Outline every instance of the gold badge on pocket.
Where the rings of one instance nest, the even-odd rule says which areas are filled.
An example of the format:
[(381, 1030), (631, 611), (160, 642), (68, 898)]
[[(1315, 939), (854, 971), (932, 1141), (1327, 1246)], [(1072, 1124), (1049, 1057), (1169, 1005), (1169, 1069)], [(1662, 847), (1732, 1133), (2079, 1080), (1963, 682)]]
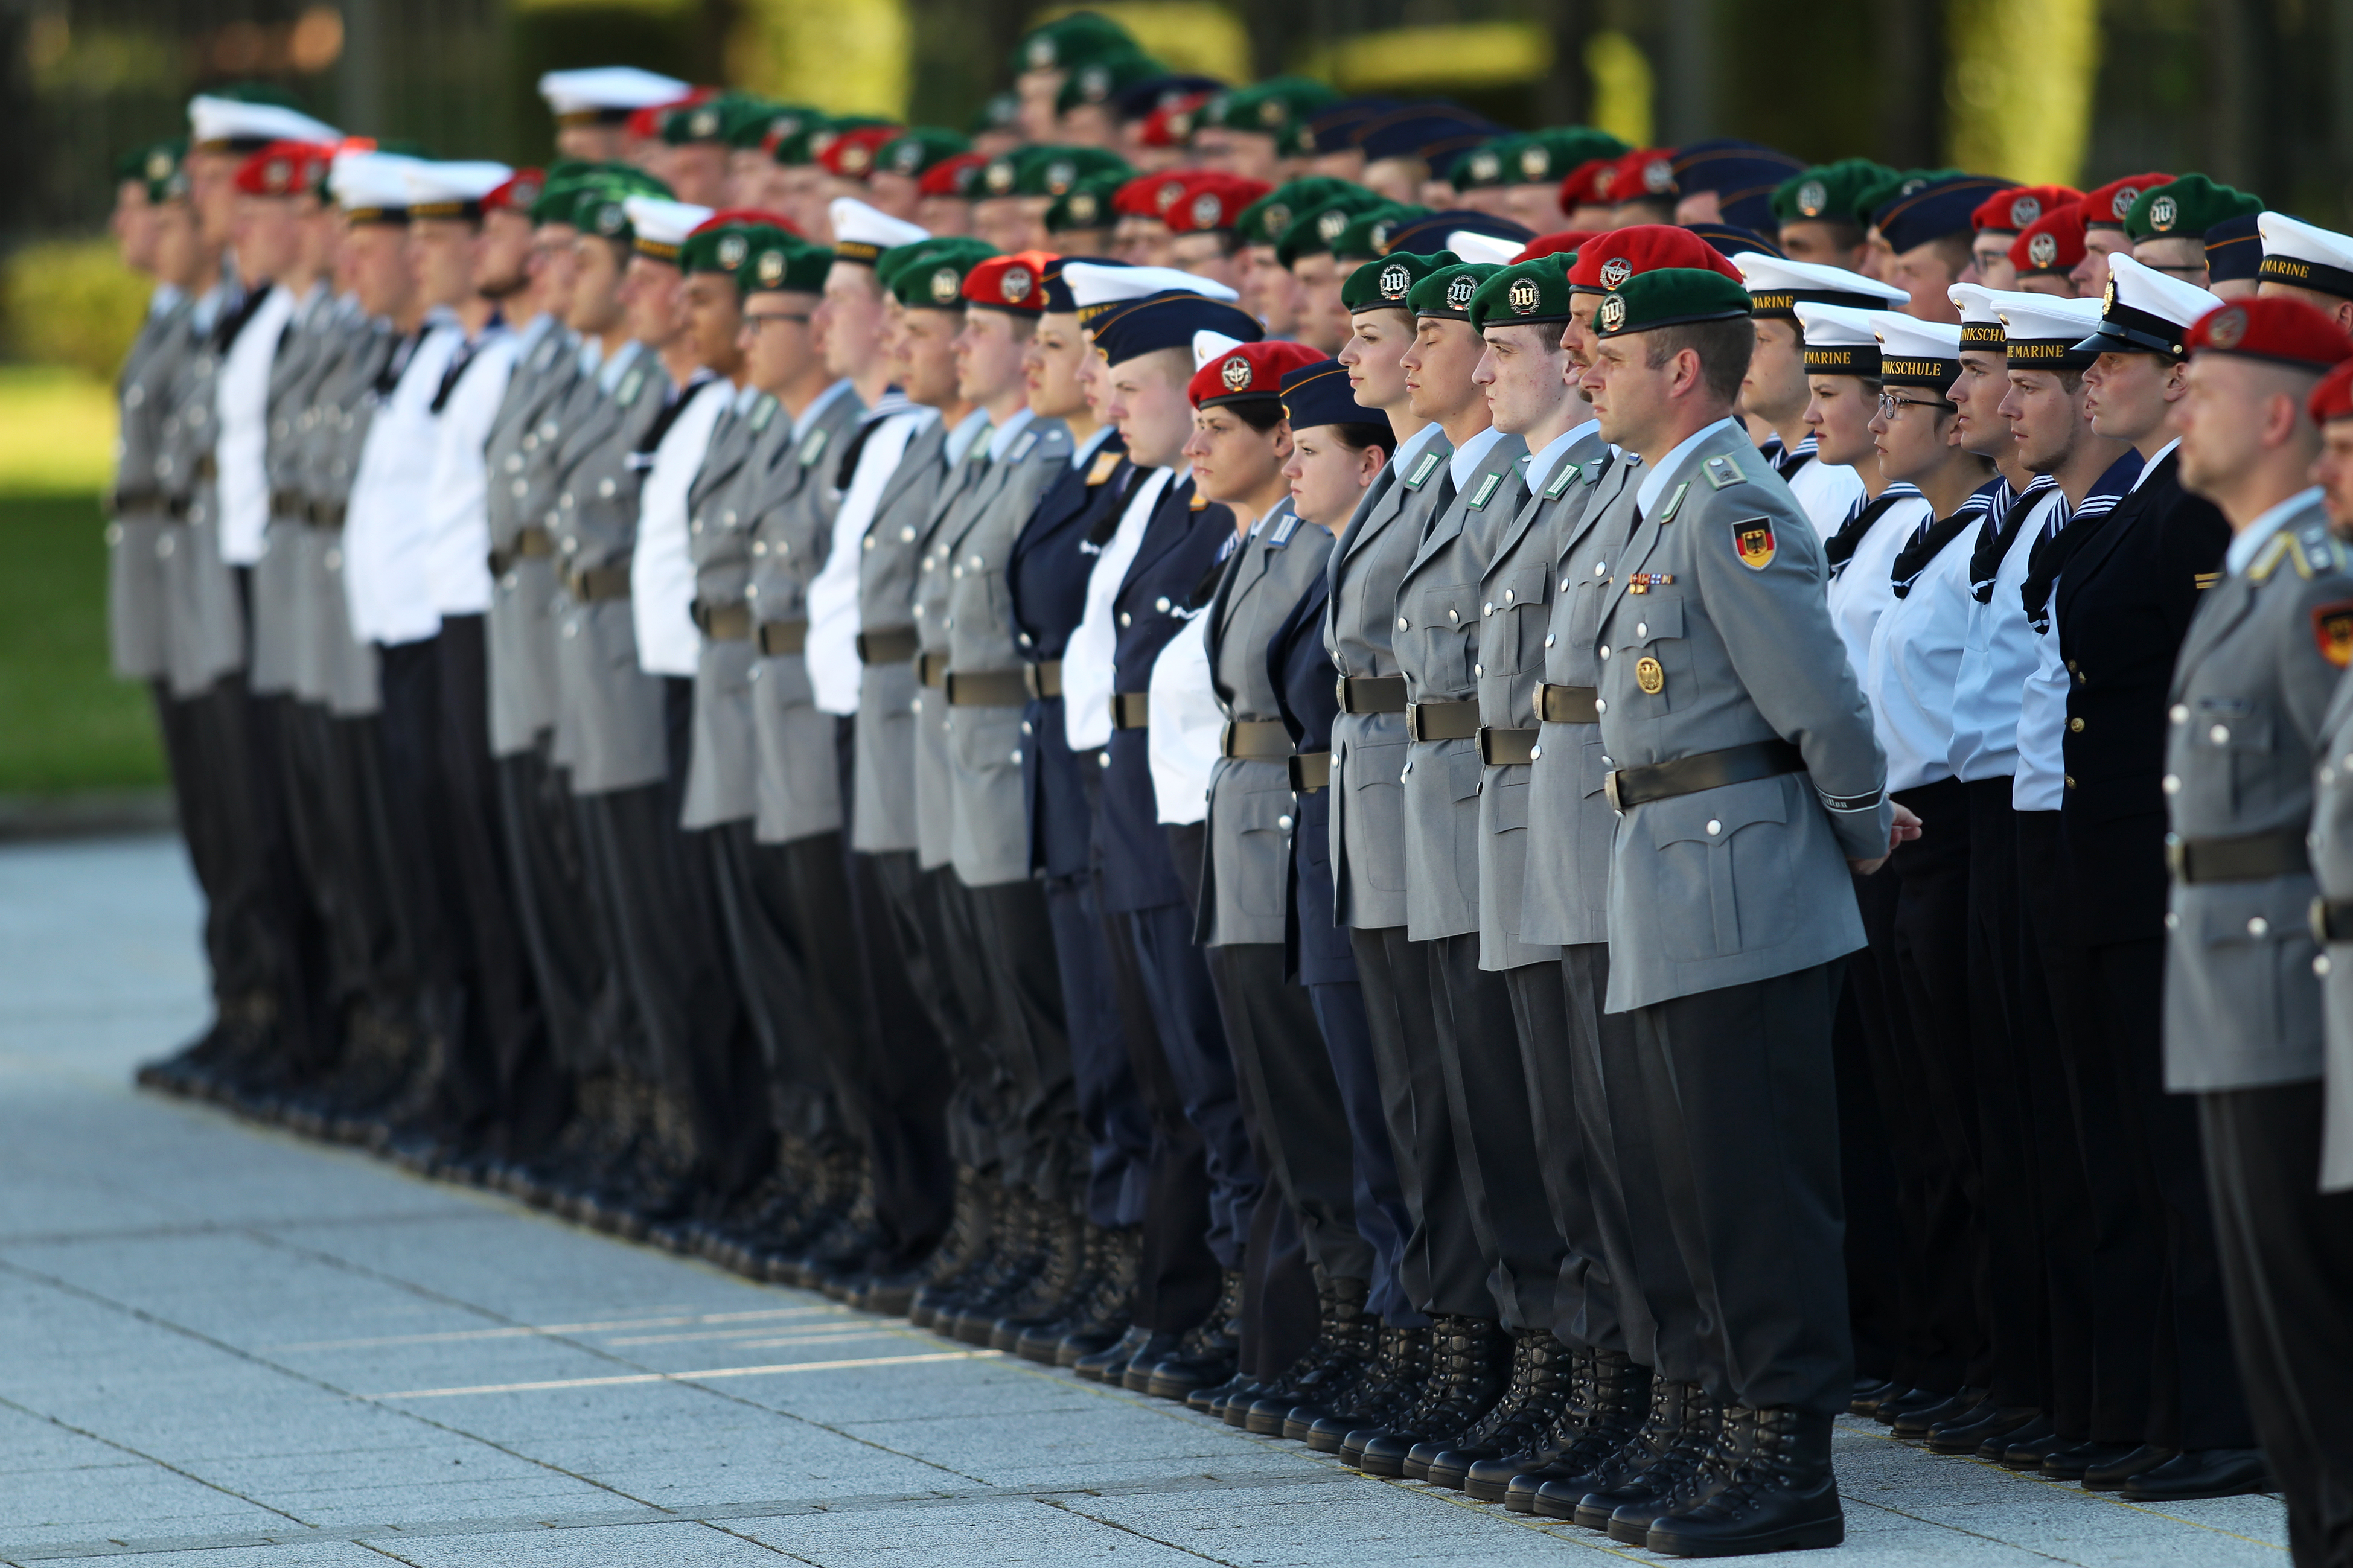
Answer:
[(1637, 661), (1634, 671), (1636, 683), (1642, 692), (1649, 695), (1657, 695), (1662, 691), (1664, 684), (1663, 668), (1656, 658), (1645, 655)]

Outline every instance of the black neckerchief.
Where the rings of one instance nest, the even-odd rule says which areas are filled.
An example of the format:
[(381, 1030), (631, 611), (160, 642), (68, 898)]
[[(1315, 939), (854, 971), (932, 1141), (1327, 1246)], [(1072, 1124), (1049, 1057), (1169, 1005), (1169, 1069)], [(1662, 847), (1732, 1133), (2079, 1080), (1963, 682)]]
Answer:
[(1839, 529), (1826, 543), (1826, 558), (1831, 577), (1834, 579), (1841, 575), (1855, 552), (1871, 529), (1891, 507), (1911, 492), (1892, 486), (1872, 500)]
[[(1085, 534), (1085, 543), (1095, 546), (1098, 551), (1107, 546), (1114, 537), (1126, 511), (1129, 503), (1127, 499), (1117, 499), (1116, 503), (1107, 508)], [(1135, 480), (1145, 470), (1130, 464), (1117, 480), (1119, 487), (1116, 497), (1124, 498)]]
[(1950, 516), (1924, 524), (1895, 556), (1891, 574), (1894, 596), (1906, 598), (1919, 574), (1934, 560), (1953, 539), (1973, 522), (1979, 521), (1983, 514), (1967, 506)]
[(1998, 520), (1989, 513), (1971, 558), (1970, 570), (1973, 597), (1979, 604), (1990, 603), (1996, 578), (2014, 538), (2027, 513), (2049, 492), (2048, 487), (2038, 489), (2031, 484)]
[(2038, 633), (2047, 630), (2049, 603), (2058, 577), (2081, 543), (2095, 531), (2091, 527), (2075, 528), (2072, 518), (2055, 532), (2038, 540), (2031, 550), (2028, 574), (2021, 586), (2021, 597), (2028, 620)]

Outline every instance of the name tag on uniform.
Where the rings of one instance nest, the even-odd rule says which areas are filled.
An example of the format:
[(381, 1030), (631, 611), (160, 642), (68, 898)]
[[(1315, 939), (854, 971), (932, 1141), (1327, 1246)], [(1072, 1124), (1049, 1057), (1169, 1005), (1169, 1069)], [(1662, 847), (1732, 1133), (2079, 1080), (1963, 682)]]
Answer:
[(1036, 446), (1039, 438), (1035, 432), (1028, 432), (1018, 438), (1014, 447), (1008, 455), (1008, 461), (1017, 463), (1024, 459)]
[(1408, 489), (1419, 490), (1440, 465), (1442, 459), (1439, 454), (1433, 452), (1423, 455), (1405, 482)]
[(1482, 510), (1500, 484), (1502, 476), (1494, 473), (1489, 473), (1484, 479), (1468, 503), (1470, 510)]
[(1551, 479), (1542, 493), (1546, 500), (1557, 500), (1580, 476), (1580, 467), (1573, 462), (1562, 465), (1561, 471)]
[(1113, 451), (1105, 451), (1096, 454), (1084, 482), (1087, 488), (1095, 488), (1105, 482), (1117, 468), (1122, 454)]

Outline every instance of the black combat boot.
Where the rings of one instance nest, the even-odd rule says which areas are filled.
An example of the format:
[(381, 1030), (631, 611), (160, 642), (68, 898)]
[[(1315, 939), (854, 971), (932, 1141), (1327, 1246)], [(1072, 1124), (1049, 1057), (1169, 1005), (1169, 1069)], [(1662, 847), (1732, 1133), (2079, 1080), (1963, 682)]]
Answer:
[(1185, 1334), (1176, 1352), (1150, 1365), (1132, 1361), (1122, 1381), (1124, 1388), (1181, 1402), (1195, 1390), (1222, 1383), (1234, 1375), (1240, 1348), (1238, 1330), (1244, 1289), (1244, 1273), (1237, 1268), (1224, 1272), (1219, 1296), (1202, 1322)]
[(1543, 1445), (1525, 1457), (1507, 1457), (1472, 1466), (1465, 1489), (1484, 1500), (1501, 1500), (1514, 1512), (1535, 1513), (1537, 1489), (1551, 1480), (1575, 1487), (1633, 1437), (1642, 1422), (1652, 1387), (1650, 1370), (1631, 1363), (1622, 1352), (1586, 1352), (1574, 1376), (1569, 1401)]
[[(1456, 1441), (1422, 1459), (1425, 1480), (1457, 1491), (1467, 1489), (1470, 1469), (1477, 1463), (1531, 1454), (1541, 1448), (1568, 1403), (1576, 1359), (1590, 1354), (1563, 1344), (1546, 1329), (1530, 1329), (1514, 1335), (1511, 1373), (1504, 1395)], [(1409, 1475), (1417, 1457), (1409, 1456)]]
[(1092, 1286), (1090, 1267), (1096, 1256), (1096, 1227), (1081, 1216), (1065, 1209), (1050, 1216), (1041, 1237), (1042, 1265), (1026, 1288), (1000, 1304), (999, 1315), (988, 1323), (976, 1341), (969, 1331), (959, 1335), (968, 1342), (982, 1343), (999, 1351), (1013, 1352), (1025, 1331), (1057, 1321), (1069, 1311), (1074, 1300)]
[[(1588, 1521), (1579, 1516), (1580, 1506), (1588, 1496), (1605, 1497), (1629, 1486), (1671, 1450), (1688, 1424), (1700, 1421), (1713, 1409), (1699, 1384), (1674, 1382), (1653, 1376), (1648, 1388), (1648, 1406), (1639, 1426), (1618, 1445), (1583, 1471), (1542, 1483), (1535, 1491), (1533, 1512), (1545, 1517), (1576, 1521), (1596, 1531), (1606, 1529), (1609, 1509), (1604, 1507)], [(1715, 1423), (1709, 1417), (1704, 1436), (1712, 1436)]]
[(1378, 1321), (1364, 1312), (1370, 1283), (1361, 1279), (1334, 1278), (1323, 1281), (1317, 1333), (1307, 1348), (1243, 1414), (1242, 1422), (1236, 1423), (1259, 1435), (1287, 1436), (1292, 1413), (1303, 1405), (1324, 1405), (1345, 1397), (1363, 1380), (1372, 1363)]
[(1451, 1443), (1479, 1419), (1501, 1394), (1509, 1346), (1496, 1321), (1482, 1317), (1457, 1316), (1433, 1325), (1433, 1375), (1427, 1395), (1401, 1424), (1356, 1443), (1356, 1433), (1348, 1440), (1359, 1449), (1358, 1467), (1369, 1474), (1392, 1478), (1408, 1474), (1408, 1461), (1417, 1445), (1432, 1442)]
[[(1651, 1521), (1643, 1544), (1652, 1552), (1677, 1556), (1725, 1556), (1834, 1547), (1843, 1542), (1842, 1511), (1831, 1466), (1831, 1420), (1828, 1415), (1803, 1414), (1787, 1406), (1748, 1412), (1729, 1477), (1704, 1499)], [(1626, 1539), (1613, 1528), (1613, 1538)]]

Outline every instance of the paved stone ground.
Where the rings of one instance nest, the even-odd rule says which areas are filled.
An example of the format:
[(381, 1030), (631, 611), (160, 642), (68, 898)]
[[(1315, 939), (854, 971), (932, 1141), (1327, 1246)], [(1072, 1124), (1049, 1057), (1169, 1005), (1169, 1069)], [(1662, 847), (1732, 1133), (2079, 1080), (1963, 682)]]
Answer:
[[(0, 1563), (133, 1558), (144, 1568), (358, 1568), (387, 1559), (425, 1568), (583, 1568), (608, 1564), (1539, 1564), (1649, 1557), (1566, 1525), (1544, 1529), (1453, 1495), (1359, 1478), (1314, 1455), (1073, 1380), (564, 1226), (501, 1199), (418, 1182), (360, 1155), (313, 1146), (131, 1089), (132, 1065), (195, 1030), (203, 1016), (194, 900), (177, 847), (157, 839), (0, 849)], [(2279, 1563), (2284, 1516), (2272, 1499), (2225, 1500), (2158, 1512), (1897, 1446), (1858, 1423), (1839, 1436), (1850, 1533), (1843, 1565)]]

